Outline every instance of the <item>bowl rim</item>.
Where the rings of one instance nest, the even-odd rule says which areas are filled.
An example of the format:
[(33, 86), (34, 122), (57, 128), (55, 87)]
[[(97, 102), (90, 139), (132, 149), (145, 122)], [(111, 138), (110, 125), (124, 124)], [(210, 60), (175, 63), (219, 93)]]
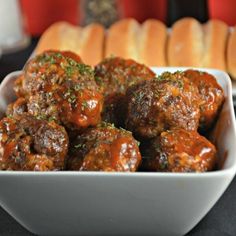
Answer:
[[(93, 171), (85, 171), (87, 172), (79, 171), (65, 171), (67, 170), (59, 171), (17, 171), (3, 170), (5, 171), (0, 170), (0, 176), (18, 175), (27, 176), (56, 176), (60, 175), (65, 176), (80, 176), (113, 177), (128, 177), (126, 176), (133, 177), (155, 177), (164, 178), (168, 177), (173, 178), (171, 177), (178, 178), (187, 178), (191, 177), (203, 178), (213, 177), (225, 175), (236, 175), (236, 157), (234, 163), (225, 169), (216, 170), (207, 172), (199, 173), (192, 172), (188, 173), (168, 172), (115, 172)], [(224, 71), (216, 69), (207, 68), (185, 67), (150, 67), (154, 72), (155, 74), (157, 70), (164, 71), (180, 71), (188, 69), (194, 69), (204, 71), (211, 73), (217, 73), (222, 74), (227, 85), (227, 95), (228, 93), (227, 99), (229, 103), (229, 107), (230, 119), (233, 122), (231, 127), (233, 131), (235, 138), (236, 142), (236, 124), (234, 111), (232, 89), (232, 82), (228, 74)], [(0, 92), (10, 78), (20, 75), (23, 71), (19, 70), (18, 71), (14, 71), (5, 76), (0, 85)]]
[(193, 178), (197, 177), (198, 178), (205, 178), (209, 177), (210, 178), (219, 176), (223, 176), (234, 175), (236, 171), (236, 168), (233, 166), (230, 167), (222, 170), (218, 170), (200, 173), (198, 171), (197, 173), (193, 172), (188, 173), (168, 172), (115, 172), (93, 171), (59, 171), (8, 171), (10, 170), (4, 171), (0, 171), (0, 176), (10, 176), (14, 175), (27, 176), (88, 176), (93, 177), (91, 176), (102, 177), (129, 177), (127, 176), (134, 177), (144, 177), (148, 178), (150, 177), (154, 177), (167, 178), (165, 177), (174, 178), (189, 178), (189, 177)]

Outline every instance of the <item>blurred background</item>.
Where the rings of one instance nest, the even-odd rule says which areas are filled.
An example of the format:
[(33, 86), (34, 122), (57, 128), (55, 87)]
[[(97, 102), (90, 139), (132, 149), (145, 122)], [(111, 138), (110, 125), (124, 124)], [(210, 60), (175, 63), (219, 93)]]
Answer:
[(20, 0), (20, 6), (22, 10), (24, 21), (27, 33), (34, 36), (38, 36), (51, 24), (60, 20), (65, 20), (73, 24), (84, 25), (94, 22), (98, 22), (107, 27), (111, 25), (115, 21), (122, 18), (131, 17), (137, 19), (140, 23), (149, 18), (153, 18), (158, 19), (170, 26), (177, 20), (185, 16), (193, 16), (201, 22), (205, 22), (210, 18), (218, 18), (233, 26), (236, 22), (236, 17), (234, 9), (234, 0), (183, 0), (103, 0), (33, 0)]
[[(11, 71), (21, 69), (25, 62), (32, 52), (36, 45), (40, 36), (49, 26), (55, 22), (63, 20), (76, 25), (84, 26), (93, 22), (97, 22), (102, 24), (106, 27), (108, 27), (117, 20), (128, 17), (132, 17), (141, 23), (147, 19), (152, 18), (160, 20), (169, 27), (177, 20), (186, 16), (191, 16), (203, 23), (209, 19), (216, 18), (221, 20), (233, 27), (236, 23), (236, 15), (234, 12), (234, 0), (155, 0), (33, 0), (0, 0), (0, 12), (1, 16), (0, 27), (0, 58), (2, 54), (0, 62), (1, 71), (0, 72), (1, 79)], [(11, 57), (12, 53), (16, 53), (22, 60)]]

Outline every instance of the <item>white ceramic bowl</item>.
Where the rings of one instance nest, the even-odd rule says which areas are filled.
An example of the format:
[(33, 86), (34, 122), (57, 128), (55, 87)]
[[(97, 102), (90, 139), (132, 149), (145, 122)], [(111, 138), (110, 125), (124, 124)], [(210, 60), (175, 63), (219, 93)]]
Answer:
[[(213, 139), (218, 145), (220, 160), (223, 165), (221, 170), (205, 173), (115, 173), (93, 172), (22, 172), (0, 171), (0, 205), (26, 228), (31, 232), (42, 235), (183, 235), (193, 228), (213, 206), (228, 186), (236, 172), (236, 141), (235, 122), (232, 99), (231, 83), (227, 74), (222, 71), (202, 69), (214, 75), (224, 90), (226, 97), (224, 105), (213, 135)], [(19, 72), (14, 72), (7, 76), (2, 83), (0, 89), (0, 109), (3, 113), (7, 103), (15, 99), (12, 89), (12, 83)], [(181, 68), (153, 68), (157, 74), (165, 71), (181, 70)]]

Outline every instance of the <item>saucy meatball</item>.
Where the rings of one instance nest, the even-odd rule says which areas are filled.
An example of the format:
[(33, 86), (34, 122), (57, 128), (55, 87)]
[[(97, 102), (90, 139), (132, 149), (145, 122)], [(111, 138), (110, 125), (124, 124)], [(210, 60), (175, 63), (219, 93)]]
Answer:
[(102, 95), (96, 92), (89, 89), (83, 89), (81, 92), (76, 86), (73, 88), (68, 88), (63, 91), (44, 93), (40, 93), (29, 97), (28, 104), (28, 112), (33, 115), (41, 119), (53, 120), (59, 124), (61, 124), (70, 129), (74, 129), (81, 130), (86, 128), (89, 126), (95, 126), (100, 122), (101, 118), (101, 113), (102, 109), (103, 101)]
[(117, 114), (120, 114), (119, 108), (123, 105), (122, 102), (123, 101), (122, 97), (126, 92), (127, 88), (128, 88), (132, 85), (145, 80), (149, 80), (155, 76), (154, 72), (144, 65), (138, 63), (133, 60), (129, 59), (124, 59), (117, 57), (112, 57), (104, 60), (95, 67), (95, 78), (97, 83), (101, 88), (102, 91), (105, 96), (104, 108), (102, 116), (103, 120), (107, 122), (113, 123), (120, 126), (119, 118), (117, 118)]
[(76, 129), (80, 130), (88, 127), (97, 125), (101, 119), (101, 113), (103, 105), (103, 97), (95, 81), (93, 71), (91, 67), (80, 63), (79, 59), (78, 59), (67, 52), (62, 53), (53, 51), (47, 51), (30, 60), (25, 67), (23, 77), (22, 88), (16, 86), (15, 91), (24, 95), (27, 100), (27, 109), (28, 113), (41, 119), (52, 120), (70, 129)]
[(61, 170), (65, 168), (65, 160), (68, 148), (68, 137), (64, 128), (53, 122), (50, 122), (39, 120), (33, 117), (24, 115), (18, 119), (6, 117), (0, 121), (0, 170), (29, 170), (38, 171)]
[(75, 138), (71, 145), (71, 150), (69, 154), (68, 165), (68, 169), (72, 170), (91, 171), (110, 171), (131, 172), (136, 171), (141, 161), (141, 157), (138, 145), (136, 140), (132, 137), (131, 133), (122, 129), (118, 129), (113, 126), (109, 124), (102, 123), (95, 128), (91, 128)]
[(212, 170), (215, 166), (216, 162), (216, 149), (214, 145), (204, 137), (200, 135), (195, 131), (187, 131), (183, 129), (173, 129), (173, 130), (162, 132), (160, 136), (152, 140), (149, 144), (145, 150), (147, 151), (143, 155), (147, 157), (143, 159), (143, 169), (150, 171), (177, 172), (203, 172)]
[(218, 115), (224, 101), (224, 94), (222, 89), (213, 76), (205, 72), (194, 70), (186, 70), (185, 72), (184, 70), (184, 75), (194, 83), (198, 87), (200, 95), (202, 101), (200, 105), (200, 130), (206, 130), (212, 127), (212, 126), (216, 119), (217, 115)]
[(95, 67), (95, 72), (96, 80), (97, 84), (101, 87), (105, 96), (115, 93), (119, 93), (124, 94), (128, 87), (141, 81), (145, 80), (149, 80), (155, 76), (154, 72), (144, 65), (138, 63), (131, 59), (124, 59), (117, 57), (112, 57), (104, 60)]
[[(50, 91), (55, 85), (54, 89), (68, 79), (77, 79), (81, 77), (80, 69), (85, 71), (84, 75), (89, 78), (90, 76), (90, 69), (88, 66), (84, 68), (81, 60), (80, 57), (72, 52), (66, 51), (56, 51), (50, 50), (34, 57), (28, 61), (23, 70), (23, 73), (15, 82), (14, 90), (19, 97), (28, 95), (33, 93), (38, 92), (43, 89), (47, 89), (47, 87), (50, 87)], [(81, 66), (81, 68), (76, 69), (77, 66)]]
[(199, 107), (199, 101), (200, 99), (197, 87), (182, 75), (184, 74), (180, 72), (172, 73), (166, 72), (161, 75), (149, 81), (145, 81), (129, 88), (126, 95), (126, 116), (125, 125), (127, 129), (133, 132), (136, 137), (142, 139), (157, 137), (161, 132), (171, 128), (178, 127), (188, 130), (197, 130), (198, 128), (200, 114)]
[(16, 100), (16, 101), (12, 103), (7, 106), (6, 115), (10, 117), (18, 117), (26, 113), (27, 113), (28, 109), (27, 108), (27, 102), (25, 98), (21, 97)]

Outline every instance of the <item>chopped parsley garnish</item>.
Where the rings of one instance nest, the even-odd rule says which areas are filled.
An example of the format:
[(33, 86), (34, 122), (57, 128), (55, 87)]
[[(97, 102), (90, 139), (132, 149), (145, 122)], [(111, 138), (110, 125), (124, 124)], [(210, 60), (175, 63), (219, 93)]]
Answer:
[(73, 90), (72, 89), (68, 89), (66, 93), (64, 95), (65, 99), (66, 98), (72, 94)]
[(102, 82), (103, 82), (101, 77), (95, 76), (95, 80), (98, 84), (102, 84)]
[(40, 114), (36, 116), (36, 119), (40, 120), (44, 120), (48, 117), (44, 114)]
[(178, 87), (182, 89), (184, 86), (184, 81), (180, 79), (178, 81), (177, 79)]
[(89, 105), (87, 102), (88, 101), (83, 101), (82, 104), (82, 108), (81, 106), (82, 111), (83, 111), (90, 106)]
[(77, 91), (81, 90), (82, 89), (80, 84), (76, 84), (74, 87), (74, 90)]
[(160, 153), (160, 155), (159, 164), (161, 169), (167, 169), (168, 167), (168, 160), (166, 154), (162, 153)]
[(66, 66), (65, 69), (67, 76), (70, 76), (68, 77), (72, 76), (72, 75), (74, 72), (74, 68), (70, 66)]
[(74, 145), (74, 148), (78, 149), (81, 148), (85, 148), (87, 146), (84, 144), (81, 143)]
[(57, 120), (55, 116), (52, 116), (48, 118), (49, 123), (50, 122), (55, 121)]
[(82, 75), (89, 74), (90, 75), (94, 75), (94, 73), (91, 67), (87, 65), (78, 63), (77, 64), (76, 66), (79, 71)]
[(77, 97), (74, 90), (70, 89), (68, 89), (64, 95), (64, 96), (70, 104), (74, 104), (77, 100)]
[(76, 102), (77, 98), (75, 95), (76, 94), (71, 94), (69, 98), (68, 97), (68, 102), (71, 103), (71, 104)]
[(60, 59), (62, 58), (62, 54), (59, 52), (55, 52), (57, 53), (54, 53), (55, 56)]
[(67, 59), (67, 60), (69, 64), (69, 65), (74, 66), (78, 65), (77, 64), (77, 62), (70, 58)]
[(56, 61), (54, 58), (54, 55), (50, 55), (45, 53), (46, 54), (39, 55), (36, 60), (41, 63), (45, 64), (46, 63), (54, 64)]

